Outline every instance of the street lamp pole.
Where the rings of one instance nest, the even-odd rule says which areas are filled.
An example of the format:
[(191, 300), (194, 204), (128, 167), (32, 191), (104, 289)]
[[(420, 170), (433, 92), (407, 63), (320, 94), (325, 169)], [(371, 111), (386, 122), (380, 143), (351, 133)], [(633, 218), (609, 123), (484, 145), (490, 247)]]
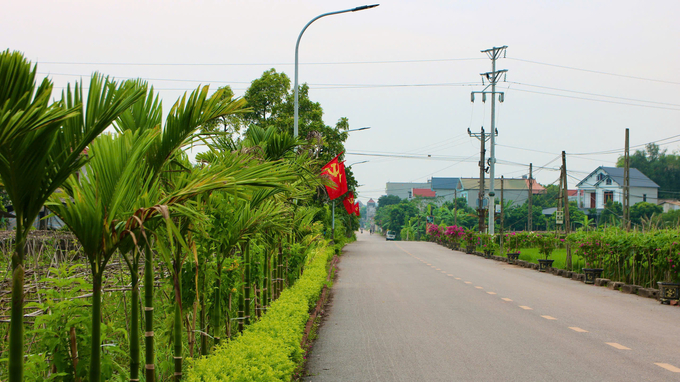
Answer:
[(308, 27), (315, 21), (321, 18), (326, 16), (350, 12), (354, 12), (372, 8), (379, 6), (379, 4), (375, 4), (371, 5), (366, 5), (357, 7), (350, 9), (326, 13), (320, 15), (314, 18), (306, 24), (300, 33), (296, 43), (295, 56), (295, 69), (294, 92), (294, 137), (298, 136), (298, 102), (299, 97), (298, 92), (298, 59), (299, 45), (303, 34)]

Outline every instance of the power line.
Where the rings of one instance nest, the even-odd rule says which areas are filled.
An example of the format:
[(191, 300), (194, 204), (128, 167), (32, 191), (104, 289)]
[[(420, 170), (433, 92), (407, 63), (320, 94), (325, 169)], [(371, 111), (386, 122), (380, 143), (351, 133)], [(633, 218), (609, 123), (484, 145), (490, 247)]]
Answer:
[[(294, 66), (293, 62), (263, 63), (142, 63), (120, 62), (72, 62), (50, 61), (42, 61), (38, 64), (63, 65), (97, 65), (120, 66)], [(447, 58), (445, 59), (425, 59), (403, 60), (360, 61), (323, 62), (298, 63), (300, 66), (309, 65), (346, 65), (369, 64), (390, 64), (413, 63), (444, 62), (482, 60), (484, 58)]]
[(680, 85), (680, 82), (649, 78), (619, 74), (601, 71), (572, 67), (561, 65), (546, 63), (523, 59), (508, 57), (507, 59), (541, 65), (555, 67), (572, 70), (587, 72), (597, 74), (619, 77), (626, 78), (641, 80), (663, 83), (673, 84)]
[(508, 87), (505, 89), (530, 93), (546, 95), (557, 97), (591, 101), (606, 103), (642, 107), (667, 110), (680, 111), (680, 108), (672, 108), (660, 106), (648, 105), (644, 105), (632, 103), (606, 100), (573, 96), (558, 94), (535, 91), (523, 89), (513, 88)]
[(645, 100), (622, 97), (606, 95), (594, 93), (578, 91), (544, 86), (523, 83), (511, 81), (507, 81), (507, 83), (524, 86), (533, 87), (544, 89), (560, 91), (579, 94), (588, 95), (607, 98), (618, 99), (622, 100), (649, 103), (663, 105), (680, 107), (680, 104), (668, 103), (653, 101), (649, 101)]
[[(614, 154), (620, 152), (624, 150), (623, 148), (619, 149), (614, 149), (596, 152), (578, 153), (566, 153), (569, 155), (589, 155), (610, 154)], [(632, 146), (629, 148), (633, 148), (642, 147), (654, 143), (658, 143), (664, 141), (675, 138), (680, 137), (680, 134), (672, 136), (645, 143)], [(678, 142), (680, 140), (674, 140), (676, 141), (666, 142), (662, 143), (662, 145)]]

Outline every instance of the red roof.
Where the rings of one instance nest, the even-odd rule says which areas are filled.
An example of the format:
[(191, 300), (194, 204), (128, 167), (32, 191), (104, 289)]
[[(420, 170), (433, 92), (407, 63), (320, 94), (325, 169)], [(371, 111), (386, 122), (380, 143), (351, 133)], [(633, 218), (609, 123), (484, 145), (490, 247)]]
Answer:
[[(532, 179), (532, 194), (541, 194), (545, 192), (545, 188), (539, 184), (536, 180), (537, 179)], [(530, 183), (529, 179), (525, 179), (525, 181), (528, 189)]]
[(413, 188), (413, 196), (430, 197), (435, 197), (436, 195), (435, 191), (431, 190), (432, 189), (418, 188)]
[(578, 194), (579, 190), (567, 190), (568, 196), (571, 197), (578, 196)]

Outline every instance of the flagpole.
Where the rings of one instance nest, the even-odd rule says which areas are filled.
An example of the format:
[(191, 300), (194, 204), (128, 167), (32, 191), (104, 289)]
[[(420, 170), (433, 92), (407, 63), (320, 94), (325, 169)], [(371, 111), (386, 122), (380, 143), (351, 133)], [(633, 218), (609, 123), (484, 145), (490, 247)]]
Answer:
[(332, 207), (332, 229), (331, 238), (334, 242), (335, 223), (335, 200), (333, 200)]

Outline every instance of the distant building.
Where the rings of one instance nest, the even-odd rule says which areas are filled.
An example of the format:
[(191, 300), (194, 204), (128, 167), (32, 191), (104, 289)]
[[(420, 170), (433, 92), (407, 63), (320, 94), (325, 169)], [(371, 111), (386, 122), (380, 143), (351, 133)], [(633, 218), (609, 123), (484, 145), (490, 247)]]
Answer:
[[(512, 206), (515, 207), (521, 205), (527, 201), (529, 190), (529, 179), (503, 178), (503, 192), (504, 202), (512, 201)], [(472, 208), (477, 208), (479, 189), (479, 178), (460, 178), (460, 185), (458, 191), (459, 197), (466, 198), (468, 206)], [(532, 194), (538, 194), (545, 192), (544, 187), (539, 184), (534, 178), (532, 181)], [(501, 179), (496, 178), (494, 183), (495, 195), (496, 200), (500, 200), (501, 192)], [(484, 193), (486, 199), (488, 196), (490, 179), (485, 179), (485, 188)]]
[[(579, 191), (578, 205), (582, 208), (602, 210), (608, 201), (618, 202), (623, 204), (624, 169), (617, 167), (606, 167), (600, 166), (592, 172), (576, 185)], [(630, 204), (631, 206), (640, 202), (658, 203), (658, 185), (638, 170), (634, 168), (630, 168), (629, 181), (630, 179)]]
[(460, 186), (460, 178), (456, 177), (433, 177), (431, 180), (431, 190), (435, 192), (437, 197), (441, 203), (451, 201), (457, 197), (459, 197), (458, 193), (458, 189)]
[(417, 197), (434, 198), (436, 197), (436, 192), (428, 188), (413, 188), (411, 191), (411, 197), (410, 199)]
[(680, 202), (679, 200), (667, 199), (659, 199), (658, 204), (663, 208), (663, 212), (666, 213), (671, 211), (680, 210)]
[(412, 198), (412, 189), (417, 188), (422, 188), (431, 189), (429, 181), (425, 183), (403, 182), (387, 182), (385, 191), (386, 195), (393, 195), (397, 196), (401, 199), (407, 199), (407, 200)]

